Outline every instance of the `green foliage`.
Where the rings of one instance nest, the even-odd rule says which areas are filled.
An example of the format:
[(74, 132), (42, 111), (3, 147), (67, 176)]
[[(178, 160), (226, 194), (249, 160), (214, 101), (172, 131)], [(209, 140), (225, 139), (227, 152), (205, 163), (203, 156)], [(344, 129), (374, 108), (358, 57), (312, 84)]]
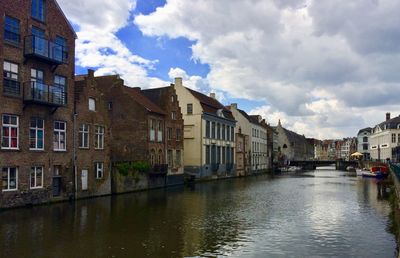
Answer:
[(150, 168), (150, 165), (146, 162), (141, 161), (137, 161), (135, 162), (127, 162), (117, 163), (115, 166), (115, 167), (121, 175), (126, 176), (127, 176), (131, 173), (139, 172), (140, 173), (145, 173), (149, 172)]

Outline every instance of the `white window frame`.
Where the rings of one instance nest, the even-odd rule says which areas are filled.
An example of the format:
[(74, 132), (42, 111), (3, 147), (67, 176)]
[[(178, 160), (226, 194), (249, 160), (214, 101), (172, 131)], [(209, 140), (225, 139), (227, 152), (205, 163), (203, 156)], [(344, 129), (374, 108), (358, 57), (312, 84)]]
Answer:
[(105, 127), (100, 125), (96, 125), (95, 128), (95, 149), (98, 150), (103, 150), (104, 148), (105, 129)]
[(103, 179), (104, 175), (104, 162), (95, 162), (95, 171), (96, 179)]
[[(54, 151), (66, 151), (67, 143), (67, 132), (66, 134), (67, 128), (67, 123), (63, 121), (55, 121), (54, 124), (53, 142), (53, 146)], [(61, 135), (64, 135), (64, 149), (58, 148), (54, 145), (56, 143), (55, 140), (56, 135), (58, 136), (58, 140), (57, 144), (59, 148), (61, 145)], [(56, 129), (56, 125), (57, 123), (62, 124), (64, 124), (64, 129)]]
[(89, 98), (88, 101), (88, 107), (90, 111), (96, 111), (96, 102), (95, 98)]
[[(1, 141), (0, 139), (1, 145), (1, 149), (10, 150), (19, 150), (19, 116), (15, 115), (8, 114), (4, 114), (3, 113), (1, 123), (2, 121), (1, 134)], [(17, 130), (17, 146), (15, 147), (10, 147), (11, 145), (11, 138), (12, 140), (11, 134), (11, 130), (16, 128)], [(16, 124), (4, 124), (4, 118), (8, 116), (11, 122), (11, 118), (14, 117), (16, 118)], [(7, 137), (8, 139), (8, 147), (3, 146), (3, 138), (4, 138)], [(5, 127), (8, 128), (9, 132), (9, 134), (8, 136), (4, 136), (3, 133)]]
[[(44, 119), (38, 118), (31, 118), (29, 130), (29, 146), (30, 144), (31, 139), (30, 134), (32, 129), (35, 133), (35, 146), (33, 149), (30, 145), (30, 150), (44, 150), (45, 148), (45, 123)], [(37, 122), (35, 127), (32, 127), (31, 124), (33, 119), (37, 120), (41, 120), (43, 124), (42, 128), (39, 128), (37, 124)], [(41, 130), (42, 134), (42, 142), (43, 140), (42, 148), (38, 148), (38, 134)]]
[[(89, 149), (90, 147), (90, 125), (86, 124), (81, 124), (79, 128), (79, 134), (78, 132), (79, 142), (79, 148), (84, 149)], [(87, 143), (85, 147), (85, 140), (87, 140), (86, 143)]]
[[(3, 175), (5, 168), (7, 171), (7, 183), (8, 187), (9, 188), (5, 189), (3, 187), (2, 192), (6, 192), (17, 191), (18, 189), (18, 167), (4, 167), (1, 169), (1, 173), (2, 181), (3, 183)], [(11, 169), (15, 169), (16, 175), (15, 179), (16, 181), (15, 188), (10, 189), (10, 171)]]
[[(41, 189), (43, 188), (44, 174), (44, 167), (42, 166), (33, 166), (32, 168), (31, 166), (30, 177), (30, 189)], [(41, 169), (42, 176), (41, 177), (40, 184), (38, 184), (37, 176), (39, 168), (40, 169)], [(34, 175), (34, 186), (32, 186), (32, 172)]]

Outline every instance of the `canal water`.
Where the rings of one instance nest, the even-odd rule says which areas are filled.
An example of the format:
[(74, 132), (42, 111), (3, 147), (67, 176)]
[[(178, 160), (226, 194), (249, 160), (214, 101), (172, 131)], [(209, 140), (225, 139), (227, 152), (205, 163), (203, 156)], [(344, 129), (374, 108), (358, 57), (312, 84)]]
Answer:
[(272, 178), (265, 176), (243, 178), (198, 184), (193, 188), (179, 188), (138, 193), (30, 208), (0, 212), (0, 257), (180, 257), (380, 257), (395, 257), (396, 242), (394, 236), (389, 232), (390, 222), (390, 208), (387, 198), (387, 191), (379, 186), (374, 179), (365, 179), (345, 176), (345, 173), (325, 169), (305, 173), (287, 174)]

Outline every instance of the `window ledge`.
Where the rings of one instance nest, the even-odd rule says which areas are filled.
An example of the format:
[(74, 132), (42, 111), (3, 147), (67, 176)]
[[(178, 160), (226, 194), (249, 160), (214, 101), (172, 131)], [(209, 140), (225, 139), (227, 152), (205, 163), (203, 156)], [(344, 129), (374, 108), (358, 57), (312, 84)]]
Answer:
[(2, 192), (15, 192), (19, 190), (17, 189), (11, 189), (7, 190), (2, 190)]
[(42, 187), (31, 187), (30, 190), (36, 190), (43, 189), (43, 185)]
[(59, 150), (55, 149), (52, 151), (57, 152), (67, 152), (67, 150), (66, 149), (62, 150)]

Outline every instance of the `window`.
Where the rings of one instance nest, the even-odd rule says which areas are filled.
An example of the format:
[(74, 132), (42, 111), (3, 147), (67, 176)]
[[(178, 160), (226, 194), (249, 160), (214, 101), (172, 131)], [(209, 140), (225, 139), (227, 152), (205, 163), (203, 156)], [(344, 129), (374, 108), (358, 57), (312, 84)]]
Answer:
[(88, 103), (89, 101), (89, 110), (92, 111), (96, 111), (96, 102), (94, 98), (89, 98)]
[(226, 128), (226, 140), (229, 141), (230, 141), (230, 126), (227, 125)]
[(158, 121), (158, 127), (157, 136), (157, 140), (158, 142), (162, 142), (163, 140), (163, 125), (162, 121)]
[(221, 127), (220, 123), (217, 123), (217, 139), (220, 139), (221, 137)]
[(104, 163), (102, 162), (96, 162), (95, 165), (96, 179), (102, 179), (104, 175)]
[(216, 163), (221, 163), (221, 148), (219, 145), (217, 148), (216, 159)]
[(3, 73), (4, 85), (3, 92), (6, 94), (14, 95), (19, 96), (20, 94), (19, 72), (19, 68), (18, 64), (13, 63), (6, 61), (4, 61), (3, 66)]
[(32, 189), (43, 188), (43, 167), (31, 167), (30, 178), (30, 188)]
[(173, 104), (175, 100), (175, 96), (173, 94), (171, 97), (171, 101)]
[(368, 150), (368, 144), (363, 144), (363, 150)]
[(396, 143), (396, 134), (392, 134), (392, 143)]
[(55, 120), (54, 127), (54, 135), (53, 139), (54, 151), (66, 151), (66, 122), (56, 121)]
[(206, 138), (210, 138), (210, 121), (206, 121)]
[(222, 147), (222, 164), (225, 164), (226, 162), (226, 147)]
[(206, 156), (205, 154), (206, 158), (206, 164), (210, 164), (210, 147), (208, 144), (206, 147)]
[(17, 190), (18, 174), (18, 169), (15, 167), (3, 167), (2, 170), (2, 191), (13, 191)]
[(7, 16), (5, 16), (4, 38), (7, 42), (8, 41), (19, 44), (20, 42), (20, 21), (17, 19)]
[(32, 0), (32, 6), (31, 13), (32, 17), (39, 20), (44, 22), (45, 18), (45, 0)]
[(154, 167), (155, 163), (155, 156), (156, 154), (154, 148), (152, 151), (151, 149), (150, 156), (151, 165), (153, 165)]
[(30, 149), (33, 150), (43, 150), (44, 148), (44, 120), (39, 118), (32, 118), (30, 124), (29, 139), (30, 145)]
[(216, 123), (214, 122), (212, 122), (211, 133), (212, 131), (212, 137), (210, 138), (215, 139), (216, 135)]
[(177, 112), (173, 111), (171, 113), (171, 118), (172, 120), (176, 120), (176, 113)]
[(158, 155), (158, 164), (163, 164), (163, 154), (162, 150), (159, 150)]
[(229, 140), (234, 141), (235, 140), (234, 135), (234, 127), (231, 127), (231, 139)]
[(54, 58), (59, 61), (63, 62), (67, 62), (66, 61), (68, 57), (67, 44), (67, 40), (64, 38), (60, 36), (56, 36), (55, 40), (54, 53)]
[(150, 141), (155, 141), (155, 120), (151, 119), (150, 120)]
[(167, 157), (168, 167), (171, 168), (173, 167), (173, 152), (172, 150), (168, 150), (167, 153)]
[(167, 127), (167, 138), (168, 140), (172, 140), (173, 129), (169, 127), (168, 129)]
[(19, 117), (14, 115), (3, 115), (2, 118), (2, 122), (1, 143), (1, 148), (4, 149), (10, 149), (17, 150), (19, 147)]
[(181, 137), (182, 139), (181, 134), (181, 129), (176, 129), (176, 141), (181, 141)]
[(368, 142), (368, 137), (363, 137), (363, 142), (365, 142), (363, 143)]
[(53, 102), (56, 103), (64, 105), (66, 104), (65, 91), (66, 93), (66, 81), (67, 81), (66, 77), (58, 75), (55, 75), (54, 80), (54, 86), (51, 97), (52, 97)]
[(177, 167), (181, 166), (181, 150), (176, 150), (176, 166), (179, 166)]
[(191, 104), (187, 104), (187, 114), (193, 114), (193, 104), (189, 103)]
[(95, 149), (104, 149), (104, 143), (105, 127), (101, 126), (95, 126)]
[(224, 123), (222, 126), (222, 140), (226, 140), (226, 127)]
[(400, 143), (400, 134), (398, 134), (398, 143)]
[(31, 46), (34, 53), (40, 55), (44, 57), (49, 57), (49, 51), (48, 42), (45, 38), (45, 31), (37, 27), (32, 26), (31, 33), (32, 31), (32, 39)]
[(110, 112), (113, 108), (113, 104), (110, 100), (108, 103), (108, 109)]
[(79, 128), (79, 148), (82, 148), (89, 149), (89, 138), (90, 126), (86, 124), (81, 124)]

